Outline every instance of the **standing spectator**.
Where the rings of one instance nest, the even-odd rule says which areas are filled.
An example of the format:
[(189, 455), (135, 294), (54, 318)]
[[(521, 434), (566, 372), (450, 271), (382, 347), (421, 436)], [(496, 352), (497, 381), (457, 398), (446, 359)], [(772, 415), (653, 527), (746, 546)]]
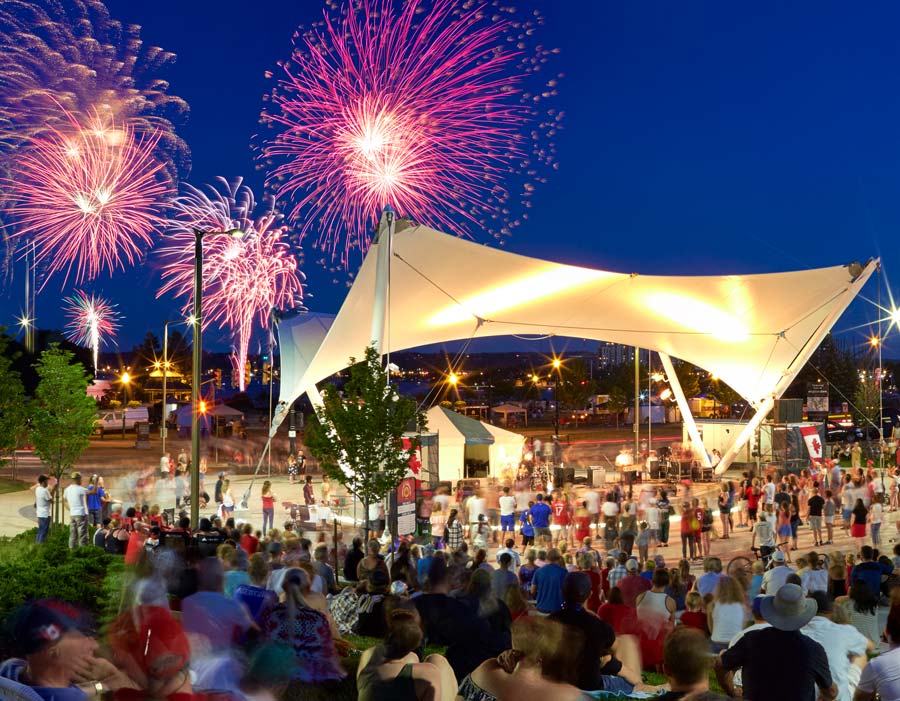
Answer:
[(748, 525), (752, 527), (757, 518), (757, 516), (760, 500), (763, 496), (760, 489), (758, 480), (755, 477), (745, 489), (745, 495), (748, 513)]
[(635, 539), (638, 534), (637, 519), (633, 511), (631, 502), (624, 502), (621, 514), (619, 528), (619, 536), (620, 548), (630, 557), (632, 556)]
[(430, 531), (432, 539), (432, 543), (435, 548), (440, 546), (446, 526), (446, 515), (441, 501), (434, 499), (432, 502), (432, 510), (429, 517)]
[(463, 529), (458, 517), (458, 509), (451, 509), (445, 529), (445, 546), (452, 551), (458, 550), (463, 543)]
[(385, 513), (383, 500), (377, 500), (370, 503), (368, 509), (368, 524), (371, 538), (381, 538), (385, 528)]
[(801, 633), (800, 629), (813, 618), (817, 610), (816, 601), (803, 597), (801, 586), (789, 584), (780, 588), (776, 595), (767, 597), (761, 601), (761, 611), (770, 627), (745, 633), (736, 644), (721, 653), (716, 666), (720, 684), (729, 696), (735, 696), (731, 673), (734, 669), (742, 668), (743, 697), (757, 701), (813, 701), (817, 698), (829, 700), (836, 698), (838, 691), (832, 679), (826, 654), (821, 645)]
[(548, 563), (537, 570), (532, 580), (531, 593), (535, 598), (537, 610), (542, 613), (551, 613), (560, 609), (563, 603), (562, 594), (562, 584), (568, 571), (560, 563), (560, 555), (558, 549), (552, 548), (547, 555)]
[(552, 509), (544, 501), (544, 496), (541, 492), (536, 495), (536, 502), (529, 510), (530, 515), (535, 537), (540, 545), (549, 545), (551, 540), (550, 521), (552, 513)]
[(682, 505), (681, 512), (681, 522), (680, 526), (682, 549), (682, 558), (695, 560), (696, 550), (693, 522), (696, 518), (688, 502), (686, 502)]
[[(809, 523), (814, 539), (814, 545), (818, 547), (825, 544), (825, 540), (822, 535), (822, 522), (823, 512), (825, 508), (825, 500), (818, 492), (818, 483), (814, 483), (813, 488), (813, 493), (808, 500), (807, 504), (809, 513)], [(834, 511), (834, 507), (832, 503), (832, 518)]]
[(316, 501), (312, 477), (311, 475), (306, 475), (303, 490), (304, 503), (308, 506), (314, 505)]
[(880, 531), (883, 518), (883, 507), (882, 505), (883, 497), (881, 493), (875, 493), (869, 512), (868, 519), (870, 524), (872, 545), (875, 549), (879, 549), (881, 545)]
[(824, 521), (826, 529), (826, 535), (827, 539), (823, 545), (829, 545), (833, 544), (833, 539), (834, 523), (837, 505), (836, 504), (833, 492), (830, 489), (825, 491), (824, 516)]
[(479, 531), (479, 524), (484, 520), (486, 524), (487, 502), (480, 490), (474, 493), (466, 500), (465, 505), (467, 520), (469, 527), (469, 539), (473, 541)]
[(525, 553), (527, 548), (534, 546), (534, 529), (531, 517), (530, 509), (534, 506), (534, 502), (529, 502), (528, 506), (529, 508), (521, 512), (520, 519), (522, 539), (523, 554)]
[(729, 521), (732, 507), (733, 493), (729, 488), (729, 484), (723, 481), (718, 497), (718, 505), (720, 517), (720, 521), (722, 526), (722, 538), (725, 539), (729, 538), (730, 529), (729, 528)]
[(262, 528), (263, 537), (266, 536), (268, 529), (272, 529), (274, 525), (274, 508), (277, 497), (272, 488), (271, 481), (265, 480), (262, 486), (261, 492), (262, 510), (263, 521)]
[(82, 485), (82, 477), (80, 473), (76, 472), (72, 474), (73, 482), (65, 488), (63, 495), (64, 507), (68, 508), (70, 515), (70, 527), (69, 548), (73, 549), (79, 546), (88, 546), (87, 526), (88, 522), (88, 515), (87, 490)]
[(223, 499), (222, 494), (222, 488), (225, 481), (225, 474), (227, 474), (223, 471), (218, 473), (218, 477), (214, 487), (214, 501), (217, 503), (222, 503)]
[(516, 497), (510, 494), (510, 487), (503, 487), (503, 494), (499, 499), (500, 519), (501, 536), (502, 538), (508, 531), (514, 540), (515, 535), (515, 513), (517, 506)]
[[(698, 518), (701, 524), (700, 532), (701, 552), (701, 556), (709, 557), (711, 552), (711, 535), (714, 528), (714, 522), (712, 510), (709, 504), (709, 500), (704, 500), (703, 504), (698, 507)], [(699, 500), (695, 500), (699, 506)]]
[(50, 529), (53, 494), (54, 489), (48, 488), (48, 477), (42, 474), (38, 478), (38, 482), (35, 492), (35, 504), (38, 527), (35, 543), (45, 543)]
[[(758, 542), (760, 555), (765, 565), (768, 565), (769, 559), (775, 549), (775, 530), (772, 524), (765, 518), (761, 518), (752, 525), (751, 548), (755, 548)], [(753, 522), (755, 515), (750, 519)]]
[(660, 490), (660, 495), (657, 501), (656, 505), (659, 511), (659, 543), (661, 547), (668, 547), (670, 527), (671, 508), (666, 489)]
[(618, 539), (618, 523), (619, 507), (616, 501), (615, 493), (611, 489), (607, 495), (607, 499), (602, 505), (601, 512), (604, 522), (604, 533), (606, 550), (608, 551), (613, 549)]
[(86, 489), (87, 493), (88, 513), (88, 524), (95, 527), (101, 525), (103, 514), (103, 505), (107, 497), (106, 493), (101, 483), (99, 475), (93, 474)]
[(561, 539), (563, 543), (568, 543), (571, 518), (570, 506), (567, 497), (564, 492), (557, 492), (558, 496), (551, 504), (553, 525), (555, 526), (556, 532), (553, 539), (554, 544), (558, 545)]
[(856, 541), (858, 550), (862, 548), (865, 542), (868, 517), (868, 509), (866, 508), (862, 499), (857, 498), (851, 513), (852, 518), (851, 523), (851, 535)]

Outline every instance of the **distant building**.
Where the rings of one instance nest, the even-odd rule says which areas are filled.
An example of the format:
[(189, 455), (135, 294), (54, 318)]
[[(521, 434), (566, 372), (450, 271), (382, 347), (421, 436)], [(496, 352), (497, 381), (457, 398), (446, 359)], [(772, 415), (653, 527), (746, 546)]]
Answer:
[[(613, 368), (625, 364), (630, 364), (634, 362), (635, 347), (631, 346), (609, 342), (601, 342), (598, 348), (598, 355), (599, 367), (605, 369)], [(646, 364), (649, 353), (648, 349), (641, 349), (640, 360), (641, 364)]]

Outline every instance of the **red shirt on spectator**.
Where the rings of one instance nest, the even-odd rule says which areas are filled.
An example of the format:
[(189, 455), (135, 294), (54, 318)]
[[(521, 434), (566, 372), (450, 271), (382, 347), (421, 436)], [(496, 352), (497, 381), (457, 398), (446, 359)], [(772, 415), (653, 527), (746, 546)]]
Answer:
[(635, 600), (640, 593), (647, 591), (652, 588), (651, 581), (637, 574), (629, 573), (619, 581), (618, 586), (622, 594), (623, 603), (631, 608), (636, 606)]
[(568, 503), (561, 500), (551, 502), (552, 504), (553, 524), (563, 526), (568, 526), (570, 522), (570, 516), (568, 508)]
[(575, 538), (576, 544), (582, 542), (585, 538), (590, 536), (590, 530), (591, 518), (589, 514), (585, 516), (575, 516), (574, 520), (575, 522)]
[(591, 612), (596, 613), (601, 604), (601, 575), (596, 571), (592, 570), (582, 571), (590, 578), (591, 584), (591, 593), (584, 606), (584, 608)]
[(684, 611), (680, 620), (681, 624), (685, 626), (698, 629), (706, 635), (709, 635), (707, 617), (705, 612), (701, 611)]
[(251, 534), (245, 534), (241, 536), (239, 543), (241, 548), (249, 555), (251, 555), (257, 552), (259, 545), (259, 539)]
[(608, 602), (601, 605), (597, 613), (598, 617), (610, 625), (617, 634), (621, 634), (630, 633), (634, 631), (636, 613), (635, 609), (624, 604), (613, 604)]

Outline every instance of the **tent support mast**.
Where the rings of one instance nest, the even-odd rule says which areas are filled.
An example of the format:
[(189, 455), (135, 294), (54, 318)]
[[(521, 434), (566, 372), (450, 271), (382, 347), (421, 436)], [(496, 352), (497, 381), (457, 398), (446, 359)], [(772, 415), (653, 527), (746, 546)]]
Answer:
[(710, 467), (711, 463), (703, 442), (702, 437), (697, 426), (682, 388), (675, 372), (674, 366), (669, 355), (662, 352), (658, 352), (670, 386), (674, 395), (693, 446), (700, 452), (700, 458), (704, 467)]
[(395, 218), (394, 211), (390, 206), (386, 206), (382, 213), (377, 232), (372, 244), (378, 244), (371, 326), (371, 340), (379, 354), (384, 350), (385, 332), (389, 309), (389, 295), (390, 269), (393, 237), (395, 228)]
[[(721, 475), (728, 469), (738, 453), (754, 434), (768, 414), (774, 409), (776, 399), (784, 393), (810, 358), (849, 304), (836, 305), (822, 321), (817, 329), (800, 349), (791, 364), (786, 368), (771, 394), (765, 397), (757, 406), (756, 412), (723, 456), (716, 468), (716, 474)], [(864, 266), (854, 262), (847, 267), (851, 277), (847, 289), (842, 292), (843, 297), (849, 295), (851, 300), (855, 297), (875, 270), (880, 267), (880, 259), (870, 259)]]

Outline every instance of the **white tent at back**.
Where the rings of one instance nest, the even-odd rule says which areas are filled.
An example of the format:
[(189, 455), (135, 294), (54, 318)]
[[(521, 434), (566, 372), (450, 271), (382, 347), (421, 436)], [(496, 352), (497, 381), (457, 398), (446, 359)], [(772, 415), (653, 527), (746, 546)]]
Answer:
[[(400, 220), (392, 237), (383, 236), (373, 243), (338, 315), (329, 324), (301, 316), (280, 323), (281, 387), (276, 427), (294, 400), (346, 366), (350, 357), (360, 357), (372, 340), (372, 313), (377, 303), (376, 274), (379, 247), (391, 244), (383, 353), (453, 340), (508, 335), (557, 335), (620, 343), (657, 351), (665, 364), (671, 356), (687, 361), (717, 375), (762, 412), (768, 412), (878, 266), (878, 262), (770, 274), (705, 276), (652, 276), (611, 272), (550, 262), (484, 246)], [(732, 456), (726, 455), (719, 467), (725, 469)], [(735, 442), (747, 442), (746, 430)]]

